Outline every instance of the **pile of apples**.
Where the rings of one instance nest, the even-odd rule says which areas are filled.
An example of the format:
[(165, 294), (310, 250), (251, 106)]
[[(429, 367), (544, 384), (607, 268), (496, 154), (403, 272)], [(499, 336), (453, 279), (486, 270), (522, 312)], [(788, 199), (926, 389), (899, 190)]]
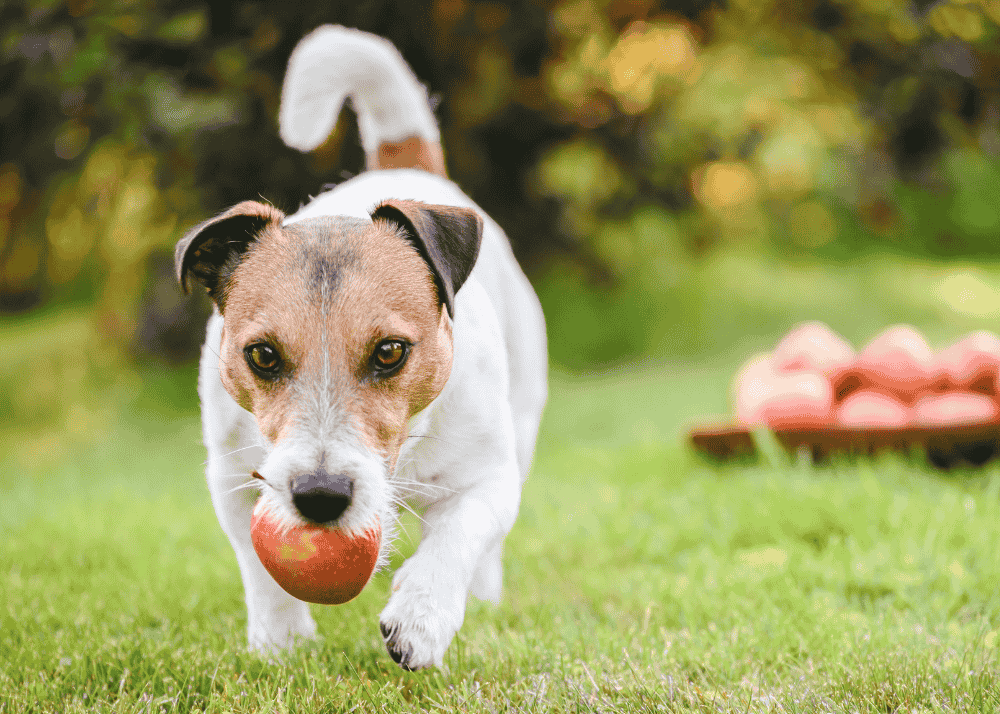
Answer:
[(1000, 412), (998, 408), (998, 377), (1000, 373), (1000, 338), (989, 330), (969, 334), (943, 350), (935, 353), (919, 330), (907, 325), (891, 326), (857, 352), (849, 342), (821, 322), (807, 322), (794, 327), (770, 353), (759, 355), (746, 363), (737, 374), (733, 384), (736, 419), (741, 425), (786, 430), (826, 428), (865, 429), (941, 428), (997, 422)]

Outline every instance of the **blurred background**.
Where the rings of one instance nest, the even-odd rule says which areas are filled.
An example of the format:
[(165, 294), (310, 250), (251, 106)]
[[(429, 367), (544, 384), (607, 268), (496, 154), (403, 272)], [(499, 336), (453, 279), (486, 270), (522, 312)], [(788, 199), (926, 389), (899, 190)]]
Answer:
[[(384, 0), (275, 3), (226, 0), (4, 0), (0, 6), (0, 403), (0, 423), (9, 452), (21, 463), (37, 463), (125, 422), (163, 423), (196, 414), (195, 363), (210, 302), (202, 294), (184, 298), (173, 281), (172, 244), (194, 223), (243, 199), (262, 197), (290, 213), (327, 183), (348, 179), (364, 166), (353, 116), (348, 110), (322, 148), (306, 156), (281, 145), (275, 124), (285, 63), (297, 40), (321, 23), (340, 23), (383, 35), (395, 43), (434, 97), (450, 174), (507, 232), (545, 307), (556, 376), (712, 364), (725, 376), (753, 350), (772, 343), (797, 320), (821, 318), (859, 345), (892, 321), (917, 324), (935, 344), (994, 322), (1000, 303), (1000, 268), (996, 261), (1000, 208), (1000, 0), (678, 0), (510, 0)], [(698, 380), (690, 381), (696, 411), (724, 401), (725, 378), (713, 378), (710, 400), (697, 402)]]

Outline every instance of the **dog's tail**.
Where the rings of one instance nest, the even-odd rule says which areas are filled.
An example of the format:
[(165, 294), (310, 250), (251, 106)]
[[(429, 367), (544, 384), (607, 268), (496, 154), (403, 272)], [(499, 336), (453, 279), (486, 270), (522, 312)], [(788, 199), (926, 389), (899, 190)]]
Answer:
[(368, 168), (418, 168), (444, 176), (446, 172), (437, 123), (430, 108), (426, 91), (396, 48), (388, 40), (359, 30), (324, 24), (302, 39), (291, 55), (283, 85), (279, 118), (280, 134), (286, 145), (308, 152), (320, 145), (333, 129), (345, 98), (350, 95), (355, 110)]

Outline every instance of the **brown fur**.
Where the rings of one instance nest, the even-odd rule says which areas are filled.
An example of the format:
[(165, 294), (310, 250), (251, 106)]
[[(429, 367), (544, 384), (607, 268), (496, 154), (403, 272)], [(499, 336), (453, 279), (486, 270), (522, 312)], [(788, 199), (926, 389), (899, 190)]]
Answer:
[[(274, 441), (281, 441), (317, 402), (310, 394), (337, 400), (336, 409), (349, 415), (367, 447), (385, 457), (393, 466), (407, 431), (407, 420), (430, 403), (443, 389), (452, 365), (452, 328), (438, 299), (431, 272), (418, 253), (393, 225), (380, 221), (335, 235), (318, 234), (315, 241), (295, 224), (283, 229), (272, 225), (263, 232), (234, 271), (228, 287), (221, 352), (223, 385), (241, 406), (253, 412), (263, 435)], [(387, 377), (374, 376), (370, 367), (371, 353), (382, 339), (399, 338), (412, 344), (406, 364), (397, 374)], [(273, 380), (260, 379), (249, 367), (243, 356), (244, 346), (264, 340), (279, 350), (284, 361), (283, 375)]]
[(384, 142), (379, 146), (376, 154), (367, 154), (367, 169), (417, 168), (442, 176), (447, 177), (442, 147), (440, 143), (427, 141), (416, 137), (410, 137), (398, 142)]

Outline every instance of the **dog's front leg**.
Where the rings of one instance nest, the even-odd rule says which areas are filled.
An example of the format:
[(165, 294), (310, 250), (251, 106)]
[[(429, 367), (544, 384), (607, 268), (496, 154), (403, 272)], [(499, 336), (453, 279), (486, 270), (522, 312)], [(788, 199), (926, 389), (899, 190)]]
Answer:
[[(433, 504), (423, 514), (423, 535), (416, 553), (402, 565), (393, 578), (392, 595), (380, 618), (380, 625), (390, 656), (405, 669), (413, 670), (442, 665), (444, 653), (464, 619), (467, 598), (475, 582), (475, 594), (498, 600), (501, 581), (499, 556), (503, 541), (513, 524), (520, 504), (520, 477), (515, 460), (511, 458), (509, 462), (495, 467), (494, 471), (476, 485)], [(483, 577), (490, 592), (484, 592)]]
[(258, 494), (257, 490), (242, 487), (249, 478), (249, 471), (237, 477), (228, 475), (239, 472), (226, 470), (238, 466), (224, 459), (209, 466), (208, 479), (213, 503), (221, 526), (232, 544), (239, 567), (244, 587), (248, 618), (247, 630), (249, 643), (252, 648), (265, 652), (290, 648), (298, 638), (314, 638), (317, 628), (310, 614), (308, 604), (296, 599), (284, 591), (265, 570), (254, 550), (250, 535), (251, 514)]
[(307, 604), (286, 593), (265, 570), (254, 550), (250, 534), (251, 515), (258, 496), (258, 490), (252, 487), (250, 475), (264, 456), (260, 437), (251, 415), (241, 410), (224, 390), (211, 363), (204, 366), (200, 389), (203, 405), (203, 422), (205, 441), (208, 453), (207, 480), (217, 517), (235, 552), (244, 587), (248, 616), (248, 637), (250, 646), (262, 652), (288, 648), (299, 638), (315, 637), (316, 627)]

